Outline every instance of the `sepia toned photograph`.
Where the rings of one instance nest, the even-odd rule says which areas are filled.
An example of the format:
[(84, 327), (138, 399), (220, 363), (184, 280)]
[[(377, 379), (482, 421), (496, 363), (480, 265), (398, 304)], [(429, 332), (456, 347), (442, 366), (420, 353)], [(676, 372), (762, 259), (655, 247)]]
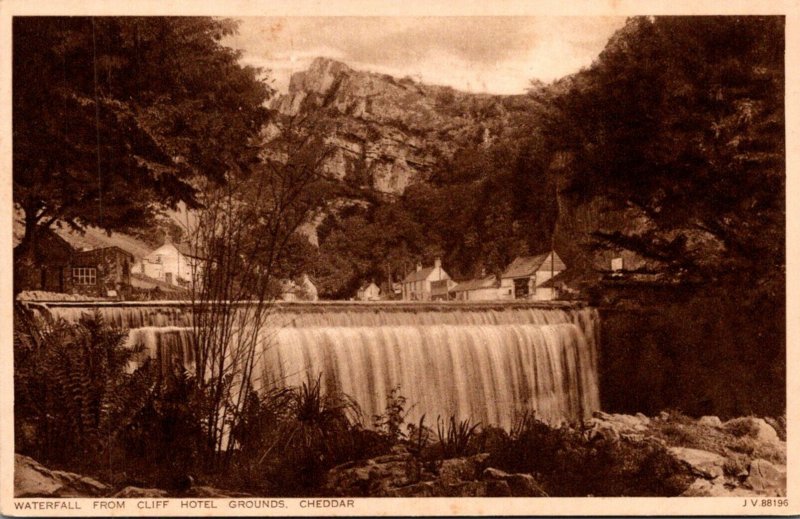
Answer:
[(727, 498), (741, 514), (787, 514), (787, 241), (786, 15), (242, 16), (6, 15), (10, 32), (10, 163), (7, 257), (8, 361), (9, 432), (5, 515), (142, 515), (364, 515), (367, 503), (390, 515), (408, 514), (436, 498), (474, 504), (501, 514), (503, 502), (530, 516), (549, 498), (584, 498), (587, 514), (598, 497)]

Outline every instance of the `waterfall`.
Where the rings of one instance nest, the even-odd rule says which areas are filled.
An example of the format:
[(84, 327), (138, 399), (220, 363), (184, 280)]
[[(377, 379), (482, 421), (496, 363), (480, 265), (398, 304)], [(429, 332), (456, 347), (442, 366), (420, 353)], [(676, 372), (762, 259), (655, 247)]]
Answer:
[[(587, 307), (516, 305), (334, 305), (278, 305), (262, 329), (255, 383), (258, 389), (299, 385), (321, 376), (324, 387), (344, 392), (360, 405), (366, 423), (385, 410), (388, 396), (395, 386), (407, 400), (408, 421), (416, 421), (425, 413), (428, 424), (450, 416), (509, 428), (523, 413), (535, 411), (537, 417), (553, 424), (585, 418), (599, 408), (597, 372), (598, 311)], [(146, 354), (164, 365), (176, 359), (191, 369), (194, 362), (191, 347), (191, 309), (183, 305), (149, 305), (96, 307), (107, 322), (130, 329), (129, 343), (146, 345)], [(88, 308), (73, 305), (50, 307), (54, 316), (74, 320)]]

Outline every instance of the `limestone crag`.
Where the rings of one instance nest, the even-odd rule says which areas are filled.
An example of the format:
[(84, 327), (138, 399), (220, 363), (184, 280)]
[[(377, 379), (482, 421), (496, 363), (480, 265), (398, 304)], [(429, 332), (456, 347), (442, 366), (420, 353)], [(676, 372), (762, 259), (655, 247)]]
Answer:
[[(325, 165), (326, 172), (340, 180), (385, 194), (400, 195), (411, 184), (428, 178), (435, 164), (465, 145), (482, 145), (502, 136), (511, 118), (534, 102), (530, 96), (500, 96), (460, 92), (448, 87), (426, 85), (409, 78), (397, 79), (387, 75), (355, 70), (340, 62), (325, 58), (316, 58), (307, 70), (296, 73), (291, 78), (288, 93), (275, 98), (269, 106), (279, 114), (276, 131), (291, 118), (299, 116), (314, 123), (326, 136), (326, 141), (334, 150)], [(267, 133), (275, 134), (275, 127)]]

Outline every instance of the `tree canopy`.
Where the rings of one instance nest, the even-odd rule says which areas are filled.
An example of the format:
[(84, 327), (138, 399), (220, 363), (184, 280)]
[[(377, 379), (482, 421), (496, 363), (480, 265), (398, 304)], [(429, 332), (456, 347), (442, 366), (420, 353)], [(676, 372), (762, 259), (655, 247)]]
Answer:
[(237, 52), (220, 44), (221, 39), (236, 29), (232, 21), (206, 18), (136, 17), (15, 17), (13, 24), (14, 49), (13, 58), (13, 196), (15, 205), (24, 212), (26, 231), (23, 246), (35, 240), (36, 232), (59, 222), (78, 229), (93, 225), (109, 231), (130, 231), (150, 225), (161, 211), (183, 202), (190, 208), (198, 206), (194, 179), (201, 177), (221, 182), (228, 171), (244, 171), (257, 160), (258, 149), (250, 144), (269, 115), (263, 105), (271, 93), (256, 69), (239, 65)]
[(562, 93), (554, 99), (561, 115), (550, 131), (558, 134), (561, 149), (570, 151), (571, 159), (568, 191), (584, 200), (600, 196), (621, 208), (634, 208), (646, 223), (634, 231), (595, 232), (595, 238), (609, 246), (631, 250), (661, 263), (668, 271), (695, 273), (709, 280), (737, 273), (757, 279), (784, 277), (785, 196), (784, 87), (784, 20), (780, 17), (642, 17), (630, 19), (590, 69), (561, 83)]

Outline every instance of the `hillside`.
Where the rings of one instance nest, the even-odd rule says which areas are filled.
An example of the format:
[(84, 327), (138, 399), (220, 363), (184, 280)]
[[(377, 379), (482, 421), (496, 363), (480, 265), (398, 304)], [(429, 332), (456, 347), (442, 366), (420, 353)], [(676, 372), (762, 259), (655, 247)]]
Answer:
[(293, 117), (306, 119), (313, 115), (313, 121), (326, 135), (326, 141), (337, 150), (326, 165), (327, 170), (338, 178), (352, 185), (391, 195), (401, 195), (412, 183), (428, 180), (438, 165), (465, 146), (486, 146), (511, 134), (518, 119), (531, 109), (535, 101), (528, 96), (497, 96), (460, 92), (448, 87), (426, 85), (410, 79), (354, 70), (343, 63), (325, 58), (316, 58), (307, 70), (294, 74), (291, 79), (288, 94), (273, 99), (270, 106), (280, 114), (274, 125), (278, 129)]
[[(276, 117), (265, 133), (274, 136), (290, 125), (301, 125), (305, 131), (321, 134), (332, 151), (323, 171), (336, 179), (343, 190), (306, 228), (312, 243), (319, 246), (319, 256), (308, 263), (327, 297), (350, 297), (360, 283), (373, 280), (379, 283), (400, 280), (418, 261), (429, 263), (441, 255), (450, 275), (462, 279), (482, 272), (500, 272), (516, 255), (538, 253), (550, 248), (552, 232), (556, 231), (556, 246), (571, 266), (586, 270), (607, 267), (611, 254), (587, 255), (583, 245), (587, 234), (601, 226), (632, 222), (597, 204), (586, 207), (563, 196), (557, 203), (555, 193), (564, 173), (550, 163), (552, 137), (543, 131), (552, 109), (552, 97), (566, 88), (564, 81), (547, 87), (540, 86), (523, 95), (507, 96), (471, 93), (365, 71), (357, 71), (343, 63), (319, 57), (307, 69), (292, 76), (288, 93), (270, 101)], [(629, 265), (639, 260), (629, 255)]]

